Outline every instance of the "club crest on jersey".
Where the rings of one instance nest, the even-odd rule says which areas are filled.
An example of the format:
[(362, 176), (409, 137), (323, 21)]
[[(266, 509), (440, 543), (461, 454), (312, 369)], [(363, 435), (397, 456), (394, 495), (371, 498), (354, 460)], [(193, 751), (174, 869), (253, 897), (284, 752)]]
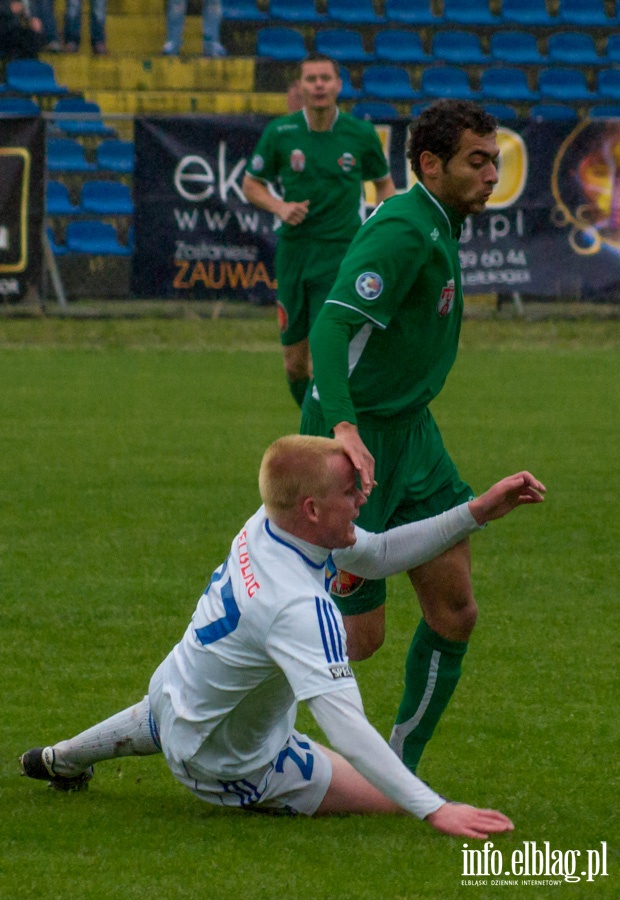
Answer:
[(450, 313), (454, 305), (455, 293), (455, 283), (454, 279), (450, 279), (443, 289), (437, 306), (437, 311), (440, 317), (445, 317)]
[(363, 298), (367, 300), (374, 300), (382, 293), (383, 287), (383, 280), (378, 274), (370, 272), (365, 272), (358, 277), (355, 283), (355, 288), (358, 294)]
[(356, 163), (356, 158), (350, 153), (346, 152), (338, 159), (338, 163), (344, 172), (349, 172), (355, 167)]
[(365, 581), (365, 579), (342, 570), (338, 570), (337, 574), (331, 585), (331, 593), (337, 597), (348, 597), (355, 593), (361, 588)]
[(264, 167), (264, 160), (262, 156), (258, 154), (253, 156), (251, 163), (251, 168), (256, 172), (261, 172)]
[(291, 169), (295, 172), (300, 173), (304, 171), (305, 167), (306, 159), (304, 153), (299, 149), (295, 149), (291, 152), (290, 159), (290, 163)]
[(288, 326), (288, 315), (285, 308), (281, 303), (277, 302), (277, 313), (278, 325), (281, 333), (285, 332)]

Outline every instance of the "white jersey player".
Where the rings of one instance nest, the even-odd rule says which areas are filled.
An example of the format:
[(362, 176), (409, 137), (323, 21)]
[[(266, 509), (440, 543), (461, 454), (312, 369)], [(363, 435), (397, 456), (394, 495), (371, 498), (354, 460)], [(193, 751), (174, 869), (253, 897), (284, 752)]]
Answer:
[[(93, 762), (121, 755), (145, 755), (162, 750), (173, 775), (200, 798), (220, 805), (308, 814), (339, 812), (408, 812), (448, 833), (480, 838), (513, 828), (509, 819), (498, 812), (447, 802), (407, 769), (365, 717), (360, 694), (346, 652), (346, 636), (341, 615), (329, 596), (329, 586), (338, 566), (367, 578), (381, 577), (419, 565), (516, 506), (540, 501), (545, 487), (525, 471), (506, 479), (477, 499), (433, 518), (374, 536), (352, 524), (365, 500), (351, 462), (335, 440), (295, 435), (277, 440), (264, 455), (259, 481), (264, 504), (235, 537), (227, 560), (214, 572), (184, 636), (154, 673), (145, 700), (69, 740), (22, 755), (23, 774), (45, 779), (61, 790), (81, 788), (91, 778)], [(294, 729), (298, 702), (304, 700), (334, 749), (329, 750)]]

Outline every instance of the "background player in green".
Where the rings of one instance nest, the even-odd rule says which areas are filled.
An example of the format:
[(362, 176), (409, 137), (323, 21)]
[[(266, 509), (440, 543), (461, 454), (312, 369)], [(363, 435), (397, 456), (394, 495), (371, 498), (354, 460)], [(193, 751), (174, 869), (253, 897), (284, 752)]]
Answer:
[[(337, 62), (322, 54), (314, 53), (301, 63), (299, 85), (303, 106), (300, 111), (274, 120), (266, 128), (258, 143), (243, 180), (243, 192), (251, 203), (278, 216), (282, 220), (276, 257), (276, 275), (278, 283), (278, 308), (286, 374), (292, 393), (300, 407), (312, 372), (308, 341), (309, 331), (335, 279), (344, 253), (363, 220), (363, 181), (374, 181), (378, 203), (394, 194), (394, 186), (378, 136), (372, 124), (339, 111), (336, 100), (342, 86)], [(270, 185), (277, 187), (282, 196), (273, 196)]]
[[(412, 189), (380, 206), (360, 229), (350, 248), (310, 336), (315, 382), (304, 403), (302, 432), (336, 435), (348, 452), (370, 501), (361, 510), (360, 523), (369, 531), (379, 531), (449, 509), (473, 496), (446, 451), (428, 405), (441, 389), (457, 354), (463, 304), (458, 247), (462, 224), (468, 214), (482, 211), (498, 179), (496, 121), (474, 103), (442, 99), (428, 108), (410, 126), (408, 157), (418, 180)], [(471, 584), (469, 543), (465, 540), (431, 562), (408, 572), (424, 615), (414, 635), (406, 663), (405, 688), (390, 744), (413, 772), (455, 688), (477, 612)], [(383, 643), (385, 624), (385, 582), (363, 582), (341, 573), (334, 592), (345, 621), (350, 659), (366, 659)]]

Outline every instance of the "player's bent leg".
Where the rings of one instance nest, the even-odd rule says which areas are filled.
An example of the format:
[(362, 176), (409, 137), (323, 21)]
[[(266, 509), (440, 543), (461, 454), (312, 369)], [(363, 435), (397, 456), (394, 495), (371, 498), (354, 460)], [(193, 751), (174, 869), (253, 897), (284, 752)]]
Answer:
[(301, 408), (311, 376), (311, 364), (308, 338), (305, 338), (299, 342), (283, 346), (283, 357), (286, 376), (290, 391), (299, 407)]
[(346, 760), (334, 751), (319, 745), (330, 760), (332, 765), (332, 777), (327, 791), (322, 801), (314, 815), (319, 816), (335, 814), (371, 814), (381, 813), (406, 814), (404, 810), (393, 801), (386, 797), (371, 784)]
[(383, 645), (385, 637), (385, 604), (382, 605), (368, 612), (351, 615), (343, 615), (343, 620), (347, 636), (347, 653), (350, 660), (355, 661), (361, 661), (369, 658)]
[(405, 688), (390, 741), (390, 745), (411, 771), (415, 772), (421, 756), (453, 694), (461, 674), (462, 661), (467, 649), (468, 639), (475, 624), (477, 611), (471, 586), (469, 544), (462, 542), (438, 558), (408, 573), (418, 595), (424, 616), (415, 632), (407, 657), (405, 669)]

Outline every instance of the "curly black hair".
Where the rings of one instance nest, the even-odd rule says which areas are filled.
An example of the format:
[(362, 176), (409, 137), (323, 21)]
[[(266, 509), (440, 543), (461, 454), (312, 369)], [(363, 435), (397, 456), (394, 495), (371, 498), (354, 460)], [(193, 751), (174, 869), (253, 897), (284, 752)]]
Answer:
[(483, 108), (474, 102), (463, 100), (443, 99), (435, 102), (428, 107), (415, 119), (409, 124), (409, 136), (407, 148), (407, 157), (416, 176), (421, 178), (420, 156), (422, 152), (429, 151), (439, 157), (445, 167), (449, 161), (458, 151), (462, 134), (467, 129), (480, 136), (485, 136), (495, 131), (498, 123), (495, 117), (485, 112)]

